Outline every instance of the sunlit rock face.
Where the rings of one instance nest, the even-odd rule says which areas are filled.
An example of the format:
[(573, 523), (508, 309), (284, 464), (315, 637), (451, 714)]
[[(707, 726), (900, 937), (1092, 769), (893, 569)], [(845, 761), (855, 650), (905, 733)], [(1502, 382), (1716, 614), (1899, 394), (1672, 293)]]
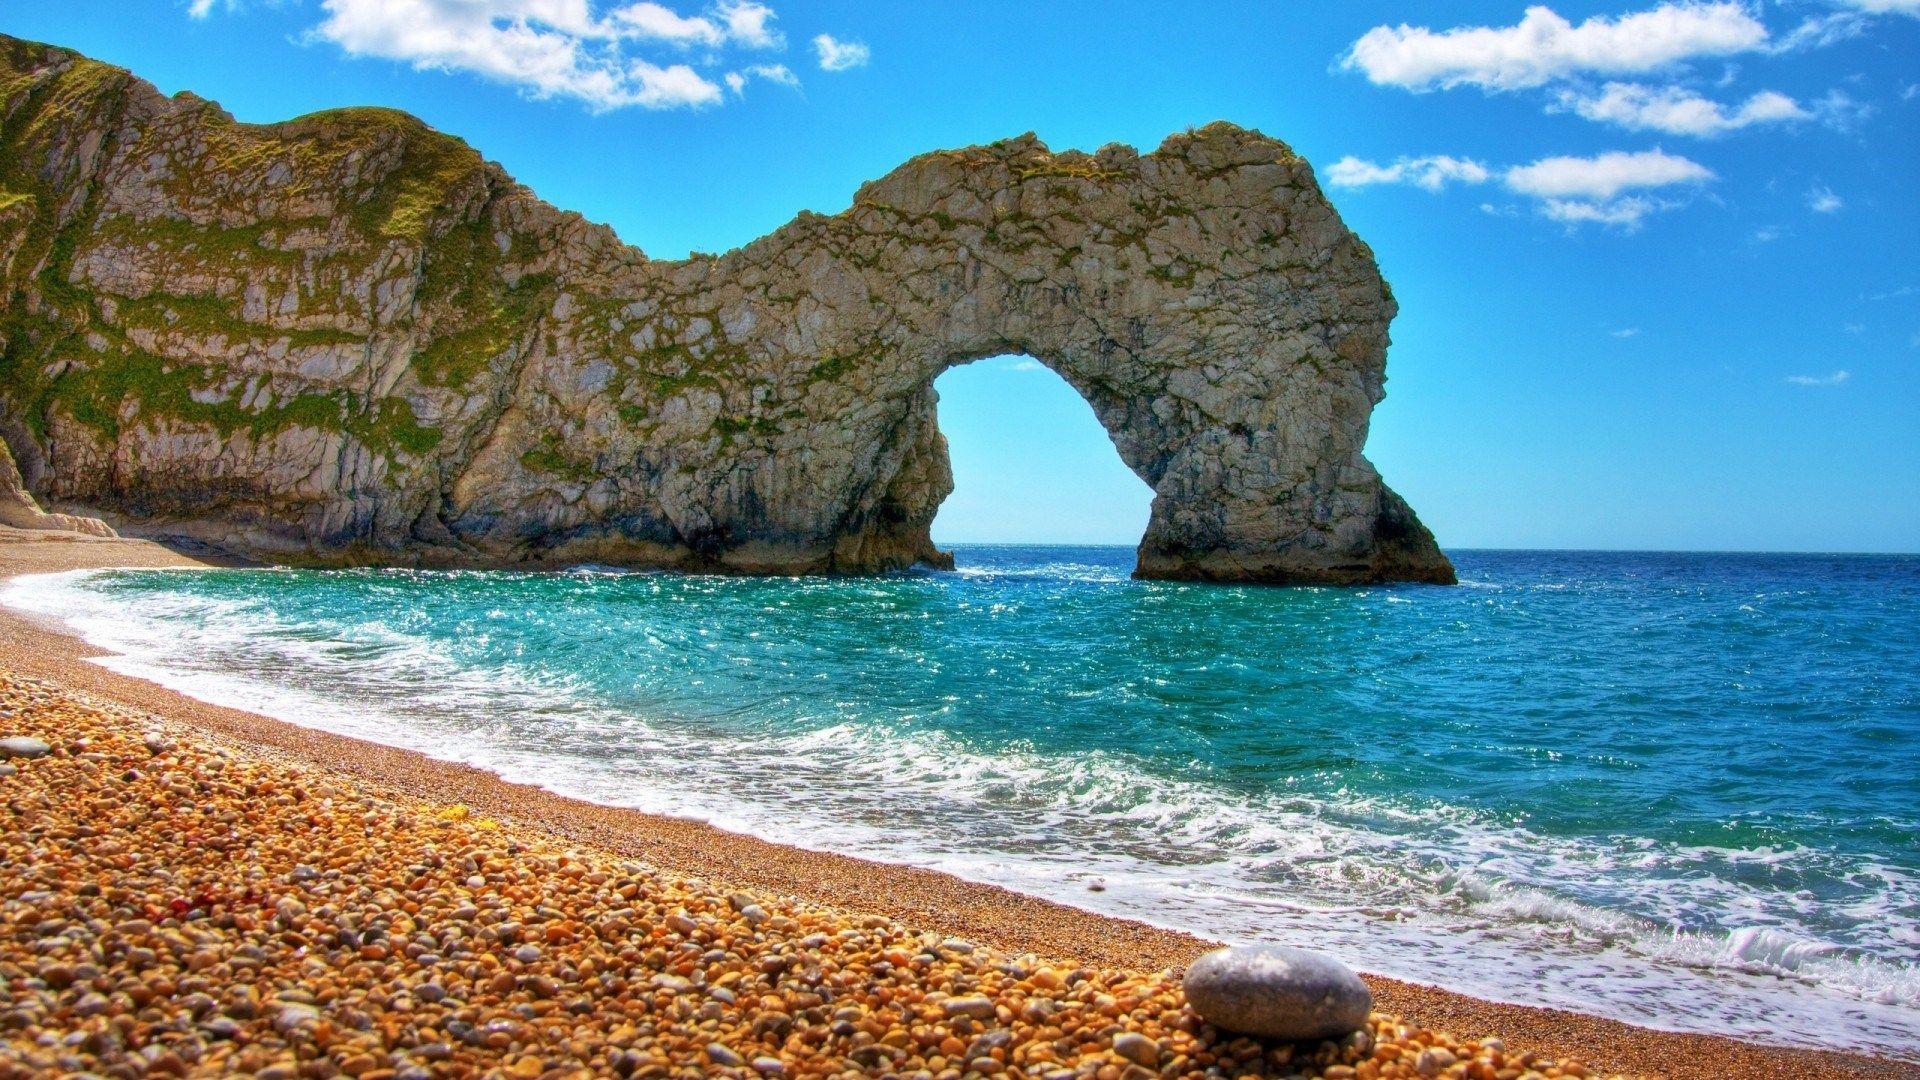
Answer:
[(42, 501), (96, 509), (143, 532), (184, 534), (276, 560), (496, 566), (588, 562), (768, 573), (868, 572), (943, 561), (927, 530), (952, 483), (931, 384), (947, 367), (997, 353), (1026, 353), (1059, 373), (1089, 401), (1123, 459), (1157, 493), (1137, 564), (1142, 576), (1266, 582), (1451, 581), (1453, 571), (1429, 534), (1362, 455), (1371, 408), (1380, 400), (1393, 300), (1366, 245), (1345, 228), (1302, 159), (1281, 142), (1223, 123), (1172, 136), (1155, 151), (1052, 152), (1031, 136), (918, 157), (862, 188), (844, 213), (802, 215), (764, 238), (723, 255), (655, 262), (584, 218), (547, 206), (461, 142), (394, 111), (355, 108), (253, 127), (188, 94), (169, 99), (125, 72), (46, 46), (0, 38), (5, 117), (0, 148), (1, 430)]

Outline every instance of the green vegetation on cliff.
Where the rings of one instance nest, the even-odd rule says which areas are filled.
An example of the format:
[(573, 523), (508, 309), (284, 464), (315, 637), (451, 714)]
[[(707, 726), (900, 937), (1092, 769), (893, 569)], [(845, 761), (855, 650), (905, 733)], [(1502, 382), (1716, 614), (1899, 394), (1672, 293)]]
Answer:
[[(270, 323), (244, 316), (241, 292), (266, 285), (298, 291), (306, 280), (348, 287), (395, 243), (416, 249), (431, 326), (447, 326), (416, 361), (423, 381), (460, 385), (508, 345), (546, 297), (550, 279), (528, 279), (509, 289), (495, 273), (500, 257), (479, 217), (494, 185), (484, 160), (466, 144), (394, 109), (336, 109), (265, 127), (238, 123), (210, 103), (189, 104), (191, 138), (164, 154), (170, 171), (158, 184), (177, 209), (170, 213), (103, 212), (96, 174), (119, 152), (151, 154), (150, 147), (118, 145), (135, 80), (120, 69), (51, 47), (0, 36), (0, 214), (26, 214), (27, 222), (10, 231), (9, 277), (0, 288), (0, 406), (43, 443), (56, 413), (114, 443), (129, 424), (202, 427), (224, 440), (243, 434), (259, 439), (296, 427), (352, 437), (380, 453), (419, 455), (433, 450), (444, 433), (421, 424), (407, 400), (302, 380), (271, 379), (242, 406), (232, 350), (364, 347), (366, 337), (330, 324), (365, 322), (366, 312), (333, 312), (302, 296), (301, 310)], [(128, 280), (159, 276), (158, 285), (121, 296), (81, 266), (95, 256), (139, 267)], [(177, 123), (171, 133), (137, 132), (134, 139), (179, 138)], [(288, 214), (259, 213), (274, 205), (307, 209)], [(467, 326), (468, 305), (486, 315)]]

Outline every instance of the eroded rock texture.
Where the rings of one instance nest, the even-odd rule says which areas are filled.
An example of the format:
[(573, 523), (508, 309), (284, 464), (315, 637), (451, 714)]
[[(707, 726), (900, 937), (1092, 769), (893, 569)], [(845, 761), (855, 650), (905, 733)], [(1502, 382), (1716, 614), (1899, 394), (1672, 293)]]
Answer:
[(45, 45), (0, 41), (1, 417), (28, 484), (47, 502), (102, 510), (144, 531), (181, 533), (275, 559), (485, 565), (597, 562), (757, 572), (859, 572), (941, 560), (927, 529), (951, 482), (931, 382), (949, 366), (1000, 353), (1025, 352), (1059, 373), (1089, 400), (1125, 462), (1157, 492), (1138, 570), (1152, 577), (1277, 581), (1451, 580), (1452, 570), (1426, 531), (1362, 455), (1370, 410), (1381, 397), (1392, 298), (1366, 245), (1344, 227), (1301, 159), (1282, 143), (1223, 123), (1171, 137), (1156, 151), (1050, 152), (1031, 136), (919, 157), (861, 189), (845, 213), (801, 216), (763, 239), (723, 255), (654, 262), (604, 228), (546, 205), (464, 144), (397, 112), (357, 108), (253, 127), (188, 94), (169, 99), (127, 73)]
[(110, 527), (97, 519), (43, 511), (27, 489), (14, 461), (4, 443), (0, 441), (0, 527), (12, 529), (65, 531), (107, 537), (116, 535)]

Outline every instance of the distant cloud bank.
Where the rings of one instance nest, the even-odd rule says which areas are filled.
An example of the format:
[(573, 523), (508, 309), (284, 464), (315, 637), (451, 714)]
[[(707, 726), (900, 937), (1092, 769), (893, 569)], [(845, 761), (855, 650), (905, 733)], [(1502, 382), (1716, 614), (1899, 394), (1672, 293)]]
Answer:
[[(1805, 99), (1764, 87), (1728, 94), (1742, 72), (1730, 59), (1750, 55), (1767, 60), (1827, 47), (1864, 35), (1880, 19), (1901, 16), (1920, 18), (1920, 0), (1833, 0), (1803, 9), (1796, 23), (1776, 34), (1762, 19), (1763, 12), (1794, 9), (1728, 0), (1667, 0), (1644, 10), (1595, 15), (1576, 22), (1543, 3), (1528, 7), (1514, 24), (1437, 28), (1404, 23), (1374, 26), (1336, 59), (1336, 69), (1358, 73), (1374, 85), (1423, 94), (1469, 88), (1491, 95), (1536, 92), (1546, 113), (1568, 115), (1618, 129), (1706, 141), (1758, 129), (1795, 129), (1812, 124), (1852, 133), (1878, 111), (1838, 87)], [(1465, 155), (1401, 155), (1382, 163), (1349, 154), (1326, 170), (1330, 185), (1351, 188), (1398, 184), (1438, 192), (1455, 185), (1487, 184), (1497, 178), (1510, 192), (1527, 197), (1538, 214), (1569, 225), (1592, 223), (1636, 229), (1649, 214), (1685, 205), (1673, 193), (1713, 182), (1717, 174), (1696, 160), (1657, 149), (1608, 151), (1584, 157), (1552, 156), (1499, 171)], [(1807, 206), (1818, 214), (1836, 214), (1845, 202), (1828, 188), (1817, 186), (1806, 195)], [(1757, 243), (1775, 239), (1781, 232), (1770, 226), (1751, 234)], [(1487, 213), (1511, 215), (1514, 208), (1482, 203)], [(1709, 60), (1718, 71), (1717, 79), (1696, 69)]]
[(1743, 4), (1727, 3), (1667, 3), (1651, 10), (1613, 18), (1595, 16), (1575, 25), (1546, 6), (1529, 7), (1518, 24), (1510, 27), (1462, 27), (1441, 31), (1408, 25), (1374, 27), (1354, 43), (1341, 61), (1344, 67), (1362, 72), (1371, 82), (1418, 91), (1473, 85), (1490, 91), (1539, 87), (1553, 80), (1588, 74), (1612, 75), (1651, 72), (1690, 58), (1732, 55), (1757, 49), (1768, 41), (1768, 30)]
[[(1537, 211), (1552, 219), (1569, 224), (1593, 223), (1635, 228), (1647, 214), (1679, 204), (1631, 192), (1702, 185), (1715, 179), (1715, 173), (1693, 160), (1656, 150), (1638, 152), (1609, 152), (1591, 157), (1557, 156), (1507, 168), (1500, 175), (1501, 184), (1514, 193), (1534, 200)], [(1328, 169), (1329, 183), (1347, 188), (1402, 182), (1437, 192), (1449, 183), (1478, 184), (1494, 179), (1495, 171), (1477, 161), (1443, 156), (1403, 158), (1383, 166), (1354, 157), (1343, 158)]]

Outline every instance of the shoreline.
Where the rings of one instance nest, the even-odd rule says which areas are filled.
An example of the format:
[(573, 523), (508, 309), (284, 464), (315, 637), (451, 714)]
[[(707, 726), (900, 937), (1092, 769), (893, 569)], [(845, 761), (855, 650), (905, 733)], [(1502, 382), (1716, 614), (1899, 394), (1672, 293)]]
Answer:
[[(1212, 944), (1192, 935), (1104, 915), (930, 870), (775, 844), (697, 822), (593, 804), (504, 780), (487, 771), (203, 702), (86, 661), (101, 654), (64, 628), (0, 607), (0, 644), (8, 668), (120, 706), (154, 713), (256, 752), (318, 768), (380, 797), (458, 802), (488, 816), (670, 871), (784, 895), (854, 914), (881, 915), (917, 928), (954, 934), (1012, 953), (1030, 953), (1086, 964), (1144, 970), (1181, 967)], [(1799, 1077), (1891, 1077), (1911, 1074), (1912, 1065), (1853, 1053), (1765, 1046), (1720, 1036), (1665, 1032), (1565, 1010), (1487, 1001), (1435, 987), (1366, 975), (1379, 1012), (1401, 1014), (1425, 1027), (1471, 1037), (1498, 1035), (1514, 1045), (1555, 1057), (1572, 1057), (1601, 1070), (1668, 1076), (1781, 1074)], [(198, 567), (212, 563), (147, 542), (8, 530), (0, 538), (0, 577), (104, 567)]]

